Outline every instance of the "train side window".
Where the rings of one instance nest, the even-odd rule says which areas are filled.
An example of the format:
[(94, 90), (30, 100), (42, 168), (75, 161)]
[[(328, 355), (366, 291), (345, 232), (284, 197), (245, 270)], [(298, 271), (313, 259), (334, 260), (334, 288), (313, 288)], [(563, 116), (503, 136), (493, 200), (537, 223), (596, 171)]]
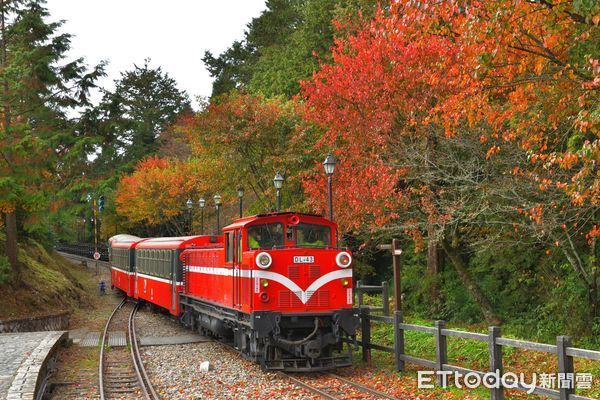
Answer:
[(170, 255), (171, 251), (169, 250), (165, 250), (164, 261), (164, 275), (168, 277), (170, 272), (171, 266), (170, 259)]
[(234, 256), (234, 232), (227, 232), (226, 235), (226, 262), (233, 262)]

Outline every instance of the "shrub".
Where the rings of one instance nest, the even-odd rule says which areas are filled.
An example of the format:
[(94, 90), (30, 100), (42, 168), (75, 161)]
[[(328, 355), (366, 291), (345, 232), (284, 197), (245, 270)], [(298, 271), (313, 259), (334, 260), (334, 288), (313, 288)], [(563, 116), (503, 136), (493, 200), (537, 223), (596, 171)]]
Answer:
[(0, 285), (8, 284), (12, 281), (13, 275), (12, 269), (9, 262), (8, 258), (4, 255), (0, 255)]

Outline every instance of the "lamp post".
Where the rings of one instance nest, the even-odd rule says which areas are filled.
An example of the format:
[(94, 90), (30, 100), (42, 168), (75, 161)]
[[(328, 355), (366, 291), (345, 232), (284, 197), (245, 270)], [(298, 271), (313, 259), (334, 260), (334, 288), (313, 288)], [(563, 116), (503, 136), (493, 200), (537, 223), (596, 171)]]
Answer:
[(201, 235), (205, 234), (204, 233), (204, 209), (206, 202), (207, 201), (203, 198), (201, 198), (198, 200), (198, 204), (201, 211)]
[(283, 176), (281, 175), (279, 171), (278, 171), (275, 176), (273, 180), (274, 185), (276, 189), (277, 195), (277, 212), (280, 212), (281, 204), (281, 198), (280, 191), (282, 187), (284, 180)]
[(217, 194), (213, 196), (213, 199), (215, 204), (216, 212), (216, 218), (217, 230), (217, 234), (219, 234), (220, 228), (220, 207), (222, 203), (221, 202), (221, 196)]
[(239, 200), (239, 218), (242, 218), (243, 214), (243, 202), (244, 188), (242, 187), (238, 187), (237, 190), (237, 192)]
[(191, 199), (188, 199), (186, 203), (186, 204), (188, 211), (188, 228), (187, 230), (188, 234), (191, 234), (192, 226), (192, 211), (193, 203)]
[(330, 220), (333, 221), (333, 217), (332, 194), (332, 178), (334, 171), (336, 163), (335, 159), (332, 154), (328, 154), (323, 164), (325, 172), (328, 178), (328, 194), (329, 212)]

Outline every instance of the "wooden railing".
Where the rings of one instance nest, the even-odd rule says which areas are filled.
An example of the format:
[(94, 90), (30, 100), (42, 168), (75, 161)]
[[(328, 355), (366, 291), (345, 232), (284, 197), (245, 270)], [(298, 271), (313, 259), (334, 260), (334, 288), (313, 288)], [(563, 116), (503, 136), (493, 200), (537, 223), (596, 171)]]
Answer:
[[(379, 286), (368, 285), (364, 285), (361, 280), (358, 280), (354, 288), (354, 293), (356, 297), (356, 300), (355, 304), (359, 307), (368, 307), (372, 311), (382, 311), (384, 315), (388, 316), (390, 315), (389, 294), (389, 284), (385, 281)], [(368, 306), (364, 305), (364, 294), (372, 292), (380, 292), (382, 295), (382, 307)]]
[[(362, 337), (358, 339), (358, 343), (362, 348), (362, 356), (365, 361), (370, 360), (370, 351), (374, 349), (394, 354), (397, 371), (403, 371), (406, 362), (441, 371), (459, 372), (463, 374), (472, 373), (483, 377), (488, 372), (503, 371), (503, 364), (502, 347), (508, 347), (550, 353), (556, 355), (557, 361), (557, 374), (571, 374), (562, 376), (574, 377), (575, 373), (573, 359), (578, 358), (600, 361), (600, 352), (572, 347), (571, 338), (567, 336), (558, 336), (555, 345), (505, 338), (501, 337), (501, 327), (489, 327), (487, 334), (469, 332), (447, 329), (443, 320), (435, 321), (435, 326), (424, 326), (404, 323), (402, 312), (396, 311), (393, 316), (373, 315), (368, 307), (360, 307)], [(489, 371), (483, 372), (449, 364), (448, 360), (447, 337), (455, 337), (487, 343), (489, 359)], [(405, 331), (414, 331), (432, 334), (435, 338), (435, 360), (430, 360), (407, 354), (405, 350)], [(536, 386), (532, 393), (552, 398), (564, 400), (593, 400), (593, 399), (575, 394), (575, 378), (571, 387), (564, 387), (557, 390)], [(394, 347), (391, 347), (371, 342), (371, 325), (373, 321), (381, 322), (392, 325), (394, 336)], [(504, 398), (504, 388), (501, 384), (499, 388), (490, 388), (491, 399), (499, 400)], [(512, 389), (526, 391), (529, 389), (516, 382), (509, 382)], [(513, 383), (517, 383), (517, 387), (513, 387)]]

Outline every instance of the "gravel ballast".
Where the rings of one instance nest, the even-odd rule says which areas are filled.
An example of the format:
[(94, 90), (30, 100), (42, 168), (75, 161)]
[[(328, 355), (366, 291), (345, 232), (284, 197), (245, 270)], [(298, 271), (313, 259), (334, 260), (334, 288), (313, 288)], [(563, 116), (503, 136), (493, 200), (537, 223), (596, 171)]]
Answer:
[[(191, 344), (155, 347), (148, 347), (143, 349), (143, 359), (153, 385), (161, 397), (171, 399), (312, 399), (317, 398), (303, 390), (298, 388), (288, 380), (275, 374), (261, 371), (259, 366), (224, 348), (222, 344), (211, 342)], [(207, 360), (210, 364), (210, 371), (200, 372), (200, 364)]]

